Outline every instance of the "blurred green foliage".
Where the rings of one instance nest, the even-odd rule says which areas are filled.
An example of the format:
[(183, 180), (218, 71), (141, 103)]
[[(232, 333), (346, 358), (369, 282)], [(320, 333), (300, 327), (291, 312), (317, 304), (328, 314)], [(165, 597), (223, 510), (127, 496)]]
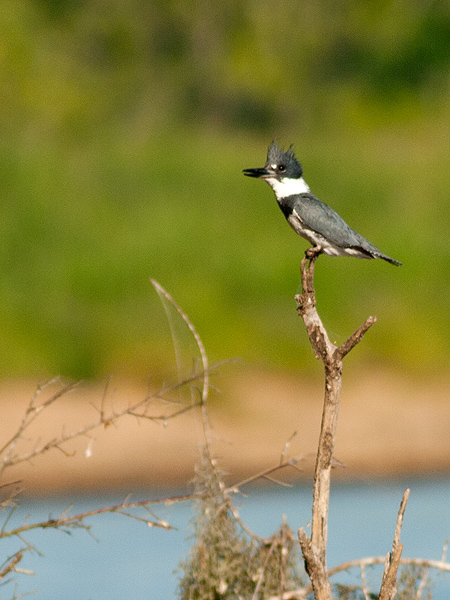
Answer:
[(320, 308), (335, 340), (340, 342), (371, 312), (381, 320), (358, 350), (358, 363), (375, 361), (412, 373), (437, 372), (445, 368), (450, 347), (449, 275), (450, 71), (450, 5), (446, 2), (419, 3), (402, 0), (299, 1), (231, 0), (227, 4), (182, 0), (3, 0), (0, 16), (0, 196), (0, 352), (1, 376), (61, 374), (96, 378), (110, 372), (136, 376), (164, 369), (171, 352), (167, 325), (148, 278), (153, 277), (168, 289), (198, 328), (214, 361), (237, 355), (256, 365), (311, 369), (310, 352), (293, 300), (299, 281), (298, 264), (307, 245), (288, 228), (268, 186), (242, 178), (241, 169), (263, 165), (267, 145), (274, 136), (287, 145), (293, 141), (312, 190), (384, 251), (405, 263), (400, 270), (379, 261), (320, 258), (316, 274)]

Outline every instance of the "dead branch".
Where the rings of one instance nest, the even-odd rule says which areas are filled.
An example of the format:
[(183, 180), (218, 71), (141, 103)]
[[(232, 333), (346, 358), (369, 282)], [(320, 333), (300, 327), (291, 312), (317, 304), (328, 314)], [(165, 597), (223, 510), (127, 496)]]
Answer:
[[(279, 463), (243, 480), (229, 487), (226, 491), (227, 493), (234, 492), (238, 492), (240, 488), (247, 484), (251, 483), (259, 479), (270, 479), (272, 474), (281, 470), (287, 467), (291, 467), (296, 468), (297, 463), (305, 459), (305, 455), (303, 455), (287, 460), (285, 460)], [(281, 483), (283, 485), (287, 485), (286, 483), (277, 481), (277, 483)]]
[[(366, 557), (345, 562), (328, 570), (327, 574), (329, 578), (339, 573), (355, 568), (363, 570), (367, 567), (385, 564), (386, 560), (386, 556), (377, 556), (375, 557)], [(442, 561), (432, 560), (417, 558), (400, 558), (399, 563), (400, 565), (421, 567), (427, 569), (434, 569), (446, 572), (450, 572), (450, 563)], [(303, 600), (313, 591), (312, 584), (308, 584), (307, 586), (284, 593), (281, 600)], [(278, 596), (268, 599), (271, 600), (280, 600)]]
[(200, 353), (204, 375), (203, 382), (202, 399), (203, 403), (206, 403), (209, 390), (209, 375), (208, 360), (204, 345), (200, 337), (192, 323), (186, 314), (167, 291), (155, 280), (151, 279), (152, 284), (160, 295), (170, 302), (185, 322), (192, 334), (197, 344)]
[[(99, 417), (87, 425), (69, 433), (64, 433), (38, 445), (29, 452), (22, 453), (14, 452), (25, 431), (32, 421), (40, 415), (44, 408), (50, 407), (50, 402), (46, 401), (36, 406), (36, 393), (27, 408), (25, 415), (18, 429), (9, 441), (3, 445), (4, 456), (0, 465), (0, 477), (6, 468), (28, 461), (53, 449), (57, 449), (67, 454), (63, 446), (74, 439), (87, 436), (97, 429), (108, 426), (125, 416), (131, 416), (152, 421), (165, 423), (185, 412), (203, 405), (203, 402), (192, 403), (172, 411), (159, 414), (148, 414), (151, 404), (158, 400), (167, 400), (169, 394), (192, 383), (199, 381), (204, 381), (205, 373), (202, 369), (181, 381), (163, 387), (156, 392), (143, 398), (134, 404), (122, 410), (106, 412), (104, 405), (105, 401), (103, 396), (99, 412)], [(51, 397), (52, 403), (74, 388), (77, 384), (64, 387)], [(209, 367), (208, 376), (212, 372), (222, 363)]]
[[(226, 500), (227, 505), (235, 520), (246, 533), (254, 540), (263, 544), (270, 544), (273, 537), (267, 538), (262, 538), (249, 529), (239, 516), (238, 510), (235, 506), (231, 498), (231, 494), (237, 494), (241, 491), (240, 488), (259, 479), (266, 479), (280, 485), (289, 486), (291, 485), (277, 480), (271, 477), (272, 473), (277, 472), (287, 467), (297, 468), (297, 463), (304, 460), (305, 456), (301, 456), (288, 460), (283, 458), (283, 454), (280, 463), (274, 466), (264, 470), (233, 485), (225, 489), (223, 493)], [(276, 536), (278, 532), (274, 535)]]
[[(204, 407), (208, 394), (210, 373), (217, 365), (210, 368), (202, 342), (191, 322), (170, 296), (160, 285), (153, 282), (159, 293), (172, 303), (187, 324), (198, 345), (202, 361), (202, 369), (172, 385), (166, 385), (130, 406), (119, 411), (106, 407), (110, 379), (108, 379), (97, 409), (98, 416), (92, 422), (70, 433), (64, 432), (44, 442), (37, 441), (31, 451), (23, 452), (21, 446), (26, 440), (27, 429), (40, 415), (47, 414), (46, 409), (79, 384), (61, 385), (58, 390), (47, 398), (43, 398), (43, 392), (58, 380), (53, 380), (37, 388), (26, 408), (24, 415), (15, 432), (0, 448), (0, 475), (9, 467), (29, 460), (53, 449), (57, 449), (68, 455), (64, 446), (72, 440), (85, 436), (92, 440), (92, 432), (99, 428), (106, 428), (122, 417), (128, 416), (165, 423), (187, 411), (197, 407)], [(66, 532), (76, 529), (83, 529), (90, 533), (91, 526), (86, 520), (91, 517), (106, 513), (116, 513), (142, 522), (151, 527), (156, 527), (168, 530), (173, 528), (168, 522), (159, 518), (152, 512), (151, 507), (157, 504), (169, 505), (177, 502), (193, 500), (199, 494), (194, 494), (134, 502), (129, 502), (128, 498), (119, 504), (96, 509), (71, 516), (69, 514), (70, 506), (57, 517), (38, 522), (25, 522), (13, 528), (8, 526), (18, 504), (14, 500), (17, 482), (9, 482), (0, 486), (11, 490), (7, 499), (2, 502), (1, 506), (9, 509), (0, 531), (0, 539), (15, 537), (26, 542), (24, 538), (28, 531), (39, 529), (56, 529)], [(200, 401), (194, 401), (193, 395), (189, 404), (170, 401), (170, 396), (174, 391), (197, 382), (202, 382), (203, 388)], [(27, 547), (19, 550), (0, 567), (0, 580), (12, 571), (18, 572), (17, 565), (22, 558), (24, 550), (33, 549), (30, 543)], [(173, 407), (163, 412), (160, 405), (162, 400)]]
[(23, 552), (22, 551), (18, 551), (11, 559), (7, 559), (10, 561), (1, 569), (0, 574), (0, 581), (7, 575), (14, 570), (18, 563), (22, 560), (23, 556)]
[(7, 466), (14, 464), (12, 457), (13, 453), (18, 442), (22, 437), (23, 433), (40, 414), (44, 410), (57, 400), (77, 387), (79, 383), (65, 385), (49, 398), (40, 404), (36, 404), (40, 395), (46, 388), (58, 379), (54, 379), (38, 387), (30, 400), (21, 422), (13, 436), (8, 440), (4, 444), (0, 449), (0, 456), (5, 452), (0, 468), (0, 477)]
[(316, 357), (323, 362), (325, 373), (325, 393), (319, 442), (315, 470), (314, 480), (311, 537), (307, 537), (304, 528), (299, 530), (299, 538), (306, 569), (310, 577), (316, 600), (331, 600), (331, 588), (327, 573), (326, 556), (328, 516), (331, 468), (333, 463), (333, 455), (339, 409), (343, 358), (359, 343), (366, 332), (376, 321), (376, 317), (370, 317), (339, 347), (332, 343), (317, 311), (314, 283), (314, 269), (318, 254), (310, 251), (301, 262), (301, 270), (302, 294), (296, 296), (297, 310), (304, 322), (310, 342)]
[[(108, 412), (105, 407), (110, 378), (107, 380), (98, 411), (98, 418), (87, 425), (68, 433), (64, 432), (44, 442), (38, 441), (33, 449), (26, 452), (18, 451), (19, 444), (24, 438), (24, 433), (29, 427), (42, 413), (59, 399), (77, 387), (79, 383), (64, 385), (47, 399), (40, 401), (43, 392), (58, 379), (54, 379), (45, 384), (38, 386), (27, 407), (21, 422), (12, 437), (5, 442), (0, 449), (0, 477), (7, 468), (30, 460), (49, 451), (56, 449), (66, 454), (65, 445), (72, 440), (85, 436), (89, 438), (96, 429), (109, 426), (124, 416), (131, 416), (156, 422), (166, 423), (184, 413), (198, 407), (202, 408), (204, 432), (207, 436), (207, 418), (205, 407), (210, 385), (210, 375), (219, 365), (230, 361), (224, 361), (210, 367), (203, 343), (193, 324), (168, 292), (156, 281), (151, 281), (161, 298), (169, 302), (183, 319), (194, 338), (198, 347), (201, 359), (202, 367), (191, 375), (171, 385), (164, 386), (156, 392), (145, 397), (134, 404), (116, 412), (112, 407)], [(157, 414), (151, 408), (156, 401), (161, 400), (169, 402), (168, 396), (179, 389), (195, 382), (202, 382), (201, 398), (186, 405), (171, 402), (177, 407), (173, 410)]]
[[(242, 520), (237, 509), (231, 499), (231, 494), (239, 492), (241, 487), (258, 479), (266, 479), (282, 485), (289, 485), (274, 479), (272, 474), (287, 467), (298, 468), (296, 464), (306, 457), (301, 456), (288, 460), (286, 457), (291, 439), (297, 434), (295, 432), (285, 445), (280, 460), (278, 464), (254, 475), (230, 487), (223, 490), (224, 501), (226, 506), (242, 529), (254, 540), (260, 543), (270, 545), (270, 550), (266, 560), (267, 563), (277, 542), (278, 531), (268, 539), (261, 538), (251, 531)], [(216, 471), (216, 465), (214, 460), (211, 455), (211, 442), (209, 432), (209, 422), (206, 405), (210, 386), (208, 360), (204, 345), (194, 326), (186, 314), (175, 301), (171, 295), (155, 280), (151, 278), (151, 282), (160, 296), (162, 300), (167, 300), (176, 310), (185, 322), (192, 334), (197, 344), (200, 353), (204, 375), (200, 406), (202, 407), (202, 420), (205, 443), (204, 449), (212, 469)], [(264, 575), (264, 569), (263, 569), (254, 594), (254, 598), (256, 598), (263, 581)]]
[[(108, 513), (116, 513), (145, 522), (150, 527), (157, 527), (168, 530), (173, 528), (170, 524), (156, 517), (149, 509), (150, 506), (163, 504), (167, 506), (179, 502), (183, 502), (194, 499), (199, 497), (199, 494), (194, 494), (174, 496), (160, 499), (153, 499), (134, 502), (125, 501), (119, 504), (107, 507), (104, 507), (71, 516), (67, 514), (70, 508), (70, 506), (57, 518), (49, 518), (48, 520), (34, 523), (26, 523), (20, 526), (10, 530), (5, 530), (5, 524), (0, 532), (0, 539), (15, 536), (19, 536), (31, 530), (38, 529), (60, 529), (64, 530), (81, 528), (89, 530), (90, 526), (84, 523), (85, 519), (98, 515)], [(153, 518), (143, 518), (125, 511), (137, 508), (144, 508)]]
[(379, 600), (393, 600), (397, 590), (397, 574), (403, 547), (400, 543), (400, 535), (403, 522), (403, 518), (410, 491), (408, 488), (403, 496), (397, 518), (396, 526), (393, 543), (392, 550), (386, 557), (384, 572), (380, 591)]
[[(328, 573), (329, 577), (330, 577), (340, 572), (346, 571), (352, 568), (370, 566), (380, 564), (384, 564), (386, 557), (384, 556), (380, 556), (376, 557), (367, 557), (346, 562), (336, 566), (329, 570)], [(400, 564), (405, 565), (409, 565), (428, 568), (432, 568), (450, 573), (450, 563), (440, 561), (415, 558), (400, 558)]]

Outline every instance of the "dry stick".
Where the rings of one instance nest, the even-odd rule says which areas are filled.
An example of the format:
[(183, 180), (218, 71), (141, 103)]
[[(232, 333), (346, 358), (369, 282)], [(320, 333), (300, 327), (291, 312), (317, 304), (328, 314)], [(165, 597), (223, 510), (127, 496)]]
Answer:
[[(305, 456), (300, 456), (287, 461), (282, 462), (274, 467), (271, 467), (235, 484), (232, 486), (225, 489), (224, 493), (228, 507), (236, 521), (245, 532), (254, 540), (261, 544), (267, 545), (272, 543), (272, 539), (277, 536), (277, 532), (268, 538), (264, 538), (251, 531), (242, 520), (239, 515), (238, 509), (235, 507), (230, 495), (241, 492), (240, 488), (258, 479), (265, 479), (274, 480), (270, 476), (272, 473), (283, 469), (288, 466), (293, 468), (297, 468), (296, 465), (299, 461), (304, 460)], [(286, 485), (282, 481), (281, 484)]]
[[(300, 455), (300, 456), (281, 462), (272, 467), (270, 467), (261, 471), (256, 474), (238, 482), (227, 488), (225, 491), (227, 493), (235, 492), (239, 491), (241, 487), (262, 478), (269, 479), (272, 474), (276, 472), (280, 471), (286, 467), (295, 467), (297, 463), (305, 459), (305, 455)], [(290, 484), (286, 484), (281, 481), (282, 485), (291, 487)]]
[[(199, 497), (197, 494), (174, 496), (158, 499), (131, 502), (125, 501), (116, 505), (93, 510), (68, 517), (69, 506), (58, 518), (51, 518), (46, 521), (31, 523), (26, 522), (22, 525), (10, 530), (6, 530), (4, 525), (0, 532), (0, 539), (15, 536), (19, 536), (26, 532), (36, 529), (79, 528), (89, 529), (89, 526), (84, 524), (84, 520), (89, 517), (107, 513), (114, 513), (137, 519), (144, 522), (150, 527), (159, 527), (166, 530), (175, 529), (170, 524), (154, 516), (148, 508), (152, 505), (159, 504), (164, 504), (168, 506), (177, 502), (184, 502)], [(152, 519), (137, 517), (127, 512), (123, 511), (136, 508), (144, 508), (152, 515)]]
[[(344, 571), (354, 568), (363, 568), (370, 566), (385, 564), (386, 560), (386, 556), (378, 556), (374, 557), (368, 557), (347, 561), (328, 570), (328, 577), (330, 577)], [(445, 572), (450, 572), (450, 564), (443, 561), (432, 560), (416, 558), (401, 558), (399, 562), (401, 565), (421, 567), (427, 569), (433, 568)], [(310, 584), (302, 588), (284, 593), (281, 600), (304, 600), (312, 591), (312, 585)], [(279, 600), (279, 595), (269, 598), (269, 600)]]
[[(386, 557), (382, 556), (376, 557), (369, 557), (348, 561), (330, 569), (327, 573), (330, 577), (340, 572), (349, 570), (349, 569), (357, 567), (384, 564)], [(434, 568), (441, 571), (450, 572), (450, 564), (443, 561), (432, 560), (417, 558), (400, 558), (400, 564), (405, 565), (411, 565), (426, 568)], [(306, 593), (308, 593), (312, 590), (308, 589)]]
[(14, 570), (18, 563), (22, 560), (23, 556), (23, 552), (22, 551), (18, 551), (9, 561), (7, 565), (0, 571), (0, 581), (7, 575), (12, 571)]
[(318, 254), (314, 248), (301, 262), (301, 277), (303, 293), (295, 298), (298, 305), (297, 310), (304, 322), (311, 345), (317, 358), (323, 362), (325, 371), (325, 393), (319, 442), (315, 468), (311, 533), (308, 539), (304, 528), (299, 529), (299, 538), (306, 569), (310, 577), (316, 600), (331, 600), (331, 588), (327, 572), (326, 559), (328, 514), (331, 471), (339, 408), (343, 359), (376, 321), (376, 317), (370, 317), (339, 347), (332, 343), (317, 312), (314, 283), (314, 269)]
[[(156, 422), (166, 422), (189, 410), (203, 405), (203, 400), (181, 408), (173, 412), (154, 416), (145, 413), (152, 401), (164, 399), (168, 394), (197, 381), (205, 381), (205, 371), (201, 370), (174, 384), (163, 387), (153, 394), (149, 395), (130, 406), (117, 412), (113, 411), (107, 416), (104, 410), (104, 398), (99, 411), (99, 418), (90, 424), (70, 433), (63, 433), (59, 436), (37, 446), (28, 453), (18, 454), (13, 454), (16, 444), (21, 438), (25, 430), (36, 417), (48, 406), (63, 395), (74, 388), (77, 384), (67, 386), (58, 391), (54, 396), (40, 405), (35, 406), (36, 394), (28, 406), (26, 413), (17, 431), (9, 441), (0, 450), (0, 458), (2, 452), (6, 453), (0, 462), (0, 477), (6, 468), (22, 463), (53, 449), (58, 449), (65, 453), (62, 445), (76, 438), (87, 436), (94, 430), (112, 423), (126, 415), (142, 418)], [(224, 361), (208, 367), (208, 374), (221, 365), (229, 361)]]
[(0, 449), (0, 456), (4, 453), (5, 455), (2, 459), (0, 467), (0, 477), (3, 472), (10, 464), (14, 464), (11, 458), (17, 443), (21, 438), (24, 431), (39, 415), (42, 411), (55, 402), (61, 397), (74, 389), (79, 383), (65, 385), (48, 399), (38, 406), (37, 403), (38, 397), (45, 388), (57, 380), (53, 379), (45, 384), (38, 387), (27, 407), (26, 411), (18, 428), (14, 434)]
[(398, 514), (392, 550), (386, 557), (383, 577), (380, 591), (379, 600), (393, 600), (397, 590), (397, 574), (403, 548), (403, 544), (400, 544), (400, 535), (403, 522), (403, 518), (410, 491), (408, 488), (404, 493)]
[[(206, 404), (208, 397), (210, 385), (209, 381), (209, 368), (208, 359), (203, 342), (191, 321), (187, 315), (176, 302), (170, 294), (155, 280), (150, 280), (161, 298), (165, 298), (176, 310), (186, 324), (193, 336), (197, 344), (200, 353), (203, 369), (204, 376), (203, 379), (203, 386), (201, 395), (202, 423), (203, 433), (205, 440), (205, 446), (208, 450), (208, 455), (211, 446), (210, 441), (210, 437), (208, 416), (206, 408)], [(211, 459), (211, 455), (209, 458), (211, 463)]]

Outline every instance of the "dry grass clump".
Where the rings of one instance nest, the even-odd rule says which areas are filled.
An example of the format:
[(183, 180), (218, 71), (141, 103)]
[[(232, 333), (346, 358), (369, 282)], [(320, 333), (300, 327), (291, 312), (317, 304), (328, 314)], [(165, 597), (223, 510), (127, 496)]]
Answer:
[(287, 590), (293, 590), (303, 586), (303, 582), (298, 570), (299, 545), (288, 525), (284, 522), (272, 537), (268, 539), (261, 538), (244, 530), (235, 517), (235, 511), (232, 507), (229, 492), (223, 483), (223, 474), (209, 454), (206, 447), (196, 470), (195, 486), (198, 497), (196, 501), (196, 514), (193, 523), (195, 540), (188, 557), (181, 565), (184, 575), (180, 583), (180, 600), (235, 600), (239, 598), (256, 599), (279, 597)]

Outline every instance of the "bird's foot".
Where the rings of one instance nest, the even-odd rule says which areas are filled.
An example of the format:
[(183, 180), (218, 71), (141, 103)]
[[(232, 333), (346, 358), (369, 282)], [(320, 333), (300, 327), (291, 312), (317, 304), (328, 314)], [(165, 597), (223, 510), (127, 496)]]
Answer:
[(315, 259), (322, 253), (322, 247), (319, 245), (308, 248), (305, 252), (305, 257), (310, 260)]

